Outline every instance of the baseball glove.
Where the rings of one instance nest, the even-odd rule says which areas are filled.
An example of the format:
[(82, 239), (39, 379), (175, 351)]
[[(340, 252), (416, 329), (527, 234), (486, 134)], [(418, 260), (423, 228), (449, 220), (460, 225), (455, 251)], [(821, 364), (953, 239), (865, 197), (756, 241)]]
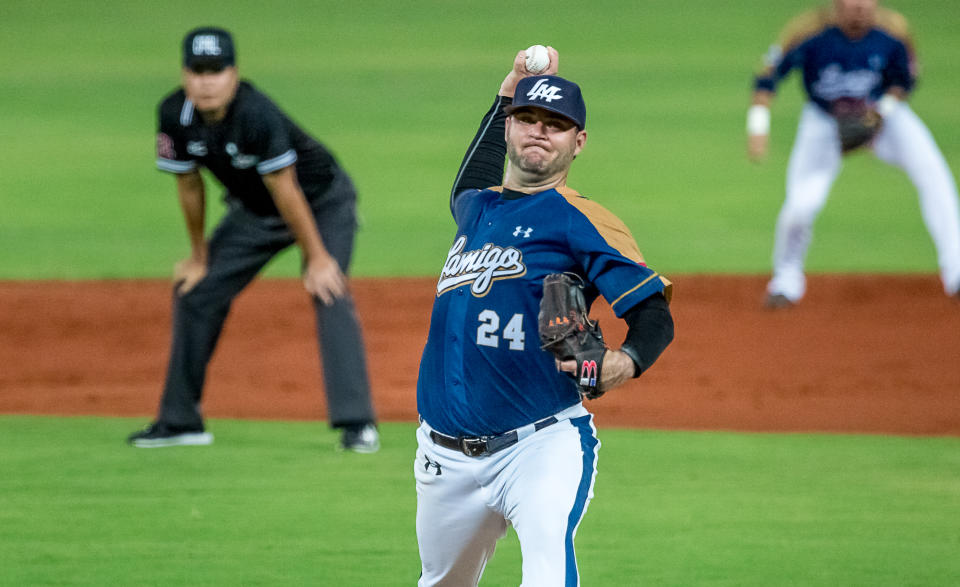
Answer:
[(604, 392), (600, 387), (604, 355), (607, 349), (598, 322), (589, 320), (583, 293), (584, 284), (580, 277), (572, 273), (548, 274), (543, 281), (543, 292), (538, 319), (538, 327), (542, 348), (549, 351), (560, 361), (575, 360), (577, 364), (575, 375), (582, 395), (588, 399), (599, 398)]
[(836, 120), (842, 152), (845, 154), (870, 143), (883, 127), (883, 120), (880, 114), (863, 100), (848, 98), (840, 98), (831, 103), (831, 112)]

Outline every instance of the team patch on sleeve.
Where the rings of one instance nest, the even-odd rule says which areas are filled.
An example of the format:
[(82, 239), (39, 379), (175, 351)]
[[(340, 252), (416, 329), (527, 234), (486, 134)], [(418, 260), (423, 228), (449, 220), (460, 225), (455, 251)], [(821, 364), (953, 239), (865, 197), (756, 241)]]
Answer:
[(173, 139), (165, 133), (161, 132), (157, 134), (156, 147), (156, 151), (157, 157), (164, 159), (176, 159), (176, 153)]

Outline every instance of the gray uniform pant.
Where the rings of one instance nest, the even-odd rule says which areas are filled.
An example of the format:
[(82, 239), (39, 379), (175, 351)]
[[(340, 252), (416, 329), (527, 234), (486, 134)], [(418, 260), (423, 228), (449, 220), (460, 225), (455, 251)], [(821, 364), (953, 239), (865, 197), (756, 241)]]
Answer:
[[(276, 254), (295, 243), (295, 238), (280, 217), (260, 217), (236, 206), (227, 212), (215, 230), (208, 246), (208, 271), (206, 276), (184, 296), (174, 293), (173, 338), (166, 380), (157, 421), (172, 429), (196, 429), (204, 424), (200, 404), (207, 367), (234, 298)], [(367, 368), (362, 338), (352, 298), (348, 294), (327, 307), (318, 299), (313, 299), (328, 405), (328, 417), (332, 427), (376, 421), (370, 395)], [(349, 177), (342, 171), (334, 181), (323, 203), (315, 206), (313, 211), (324, 245), (346, 274), (352, 252), (356, 227), (355, 192)]]

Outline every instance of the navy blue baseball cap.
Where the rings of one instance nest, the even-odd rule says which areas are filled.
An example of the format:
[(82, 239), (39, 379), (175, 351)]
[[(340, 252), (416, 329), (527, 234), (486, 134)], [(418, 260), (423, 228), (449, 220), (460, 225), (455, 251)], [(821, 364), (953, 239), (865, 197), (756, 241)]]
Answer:
[(221, 71), (229, 66), (233, 66), (236, 60), (233, 40), (231, 34), (224, 29), (216, 27), (201, 27), (188, 32), (183, 41), (183, 66), (195, 71)]
[(508, 115), (523, 107), (538, 107), (561, 115), (573, 121), (582, 131), (585, 127), (586, 111), (580, 87), (575, 83), (557, 76), (547, 75), (527, 77), (518, 82), (512, 104), (504, 109)]

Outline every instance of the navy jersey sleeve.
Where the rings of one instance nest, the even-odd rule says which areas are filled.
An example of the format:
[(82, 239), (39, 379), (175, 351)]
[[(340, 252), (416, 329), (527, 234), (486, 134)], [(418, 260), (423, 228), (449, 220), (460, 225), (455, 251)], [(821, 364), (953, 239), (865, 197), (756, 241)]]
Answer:
[(794, 68), (802, 65), (809, 49), (808, 41), (823, 31), (831, 22), (831, 17), (829, 9), (819, 8), (801, 13), (789, 21), (781, 31), (776, 41), (770, 48), (764, 58), (764, 65), (762, 70), (755, 78), (755, 89), (775, 92), (777, 86), (790, 72)]
[(768, 67), (755, 78), (755, 89), (775, 92), (780, 81), (787, 76), (794, 67), (802, 64), (807, 44), (801, 44), (791, 48), (785, 53), (781, 53), (779, 47), (772, 47), (767, 57)]
[(672, 292), (672, 283), (657, 272), (647, 267), (630, 231), (618, 218), (598, 204), (580, 196), (565, 195), (567, 202), (577, 210), (568, 215), (568, 242), (572, 254), (584, 271), (587, 279), (608, 302), (617, 316), (622, 318), (626, 312), (642, 301), (660, 292), (669, 302)]
[(911, 58), (908, 49), (903, 43), (898, 41), (895, 46), (890, 56), (887, 66), (884, 71), (884, 78), (883, 85), (885, 90), (893, 86), (898, 86), (909, 92), (913, 89), (915, 81), (911, 64)]
[(297, 153), (294, 147), (289, 126), (279, 108), (267, 99), (263, 98), (251, 103), (251, 107), (238, 114), (242, 117), (241, 123), (245, 130), (244, 134), (249, 144), (245, 145), (243, 152), (257, 157), (258, 161), (256, 165), (257, 171), (262, 175), (274, 172), (297, 163)]
[(182, 119), (186, 116), (192, 117), (193, 109), (191, 104), (174, 94), (160, 103), (158, 110), (158, 127), (156, 139), (156, 164), (159, 169), (169, 172), (179, 174), (189, 173), (197, 168), (197, 162), (187, 151)]

